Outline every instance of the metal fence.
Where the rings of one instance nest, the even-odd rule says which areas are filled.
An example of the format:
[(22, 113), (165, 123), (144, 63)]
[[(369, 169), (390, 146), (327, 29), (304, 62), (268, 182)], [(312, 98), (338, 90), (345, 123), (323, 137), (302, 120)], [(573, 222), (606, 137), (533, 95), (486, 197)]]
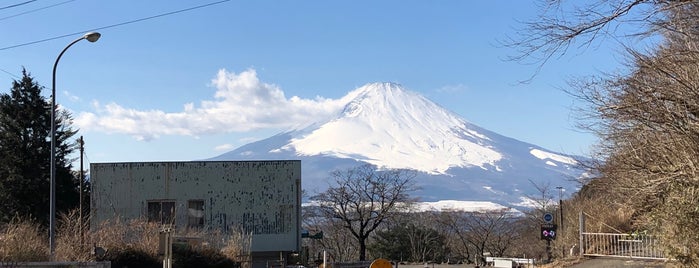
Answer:
[(582, 253), (586, 256), (601, 256), (624, 257), (642, 259), (652, 259), (665, 260), (667, 259), (664, 254), (660, 249), (657, 239), (652, 236), (646, 235), (617, 234), (611, 233), (589, 233), (583, 232), (581, 236)]

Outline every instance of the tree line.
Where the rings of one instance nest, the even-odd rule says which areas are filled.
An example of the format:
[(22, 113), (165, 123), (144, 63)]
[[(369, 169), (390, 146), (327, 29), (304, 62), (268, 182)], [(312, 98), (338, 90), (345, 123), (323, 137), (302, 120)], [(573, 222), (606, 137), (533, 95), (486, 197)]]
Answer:
[(598, 162), (591, 165), (597, 175), (569, 204), (599, 217), (598, 221), (605, 222), (606, 228), (613, 227), (621, 231), (654, 235), (660, 239), (661, 250), (670, 257), (691, 268), (699, 265), (699, 23), (699, 0), (612, 0), (581, 3), (574, 1), (555, 0), (542, 2), (541, 16), (525, 24), (522, 31), (507, 44), (520, 49), (514, 60), (533, 60), (543, 67), (548, 59), (566, 54), (570, 45), (591, 47), (604, 42), (618, 42), (623, 48), (619, 53), (625, 60), (624, 70), (572, 79), (566, 91), (583, 103), (578, 109), (581, 128), (595, 133), (601, 140), (596, 149)]
[[(547, 207), (524, 213), (509, 209), (482, 211), (421, 211), (416, 205), (418, 200), (410, 195), (417, 189), (413, 180), (416, 172), (405, 170), (378, 170), (372, 165), (364, 165), (332, 173), (332, 185), (325, 191), (311, 197), (311, 204), (303, 208), (303, 228), (314, 234), (322, 233), (322, 239), (307, 238), (303, 240), (304, 250), (310, 254), (302, 261), (311, 263), (321, 261), (321, 252), (330, 253), (331, 261), (346, 262), (386, 258), (397, 262), (416, 263), (468, 263), (485, 264), (486, 257), (525, 257), (537, 259), (546, 259), (546, 244), (540, 238), (541, 210), (551, 209)], [(540, 203), (549, 205), (553, 204), (550, 199)]]

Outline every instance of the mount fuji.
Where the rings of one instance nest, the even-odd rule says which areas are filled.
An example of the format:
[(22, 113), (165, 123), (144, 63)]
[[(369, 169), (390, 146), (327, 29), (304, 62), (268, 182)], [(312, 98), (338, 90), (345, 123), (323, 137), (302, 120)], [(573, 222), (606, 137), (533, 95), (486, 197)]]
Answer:
[(328, 180), (331, 171), (348, 169), (365, 163), (388, 169), (410, 169), (418, 171), (415, 180), (420, 189), (412, 194), (425, 201), (455, 200), (489, 202), (506, 207), (527, 207), (534, 198), (543, 196), (538, 188), (560, 186), (569, 191), (575, 191), (580, 185), (578, 181), (588, 175), (578, 164), (585, 158), (554, 152), (541, 147), (501, 135), (470, 123), (417, 93), (407, 90), (395, 83), (371, 83), (352, 91), (340, 100), (345, 104), (332, 117), (322, 118), (305, 126), (283, 132), (269, 138), (248, 144), (207, 160), (251, 160), (300, 159), (302, 164), (302, 188), (312, 194), (322, 191), (331, 185)]

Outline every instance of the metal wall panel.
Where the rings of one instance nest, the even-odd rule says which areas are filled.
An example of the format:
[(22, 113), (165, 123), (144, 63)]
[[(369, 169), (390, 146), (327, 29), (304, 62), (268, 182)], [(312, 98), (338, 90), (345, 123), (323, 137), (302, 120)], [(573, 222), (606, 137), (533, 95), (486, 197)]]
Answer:
[(246, 232), (253, 232), (252, 251), (300, 251), (300, 241), (301, 162), (297, 160), (285, 160), (283, 161), (240, 161), (156, 162), (112, 163), (94, 163), (90, 165), (92, 227), (96, 228), (100, 222), (118, 217), (128, 220), (147, 216), (147, 200), (175, 201), (175, 228), (184, 228), (187, 224), (188, 200), (204, 200), (204, 223), (206, 227), (227, 230), (241, 228)]

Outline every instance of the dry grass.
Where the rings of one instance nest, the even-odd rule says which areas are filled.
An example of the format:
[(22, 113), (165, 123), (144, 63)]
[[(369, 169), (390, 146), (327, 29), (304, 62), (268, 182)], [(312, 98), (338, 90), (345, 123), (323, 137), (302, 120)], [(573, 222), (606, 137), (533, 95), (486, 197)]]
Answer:
[[(90, 231), (87, 219), (79, 220), (78, 213), (74, 211), (68, 214), (59, 215), (56, 237), (56, 261), (94, 261), (96, 256), (91, 253), (96, 245), (107, 250), (107, 258), (130, 252), (141, 252), (157, 260), (158, 252), (160, 225), (142, 220), (134, 220), (126, 221), (118, 218), (101, 223), (97, 229)], [(0, 228), (0, 263), (38, 261), (49, 261), (48, 238), (48, 232), (35, 222), (21, 219), (16, 219)], [(251, 235), (240, 232), (233, 232), (227, 235), (218, 231), (196, 230), (184, 230), (176, 232), (176, 236), (191, 237), (197, 237), (202, 243), (192, 248), (196, 250), (213, 250), (234, 261), (245, 263), (249, 261), (250, 255)]]
[(15, 218), (11, 223), (4, 226), (0, 234), (0, 262), (5, 263), (9, 262), (32, 261), (45, 261), (49, 259), (49, 253), (47, 245), (47, 236), (45, 231), (40, 228), (38, 224), (32, 221)]
[(86, 235), (89, 235), (89, 232), (83, 232), (81, 237), (81, 231), (90, 229), (86, 218), (84, 218), (80, 222), (77, 210), (71, 212), (68, 214), (60, 214), (58, 221), (58, 225), (56, 247), (56, 259), (66, 261), (88, 261), (93, 260), (92, 254), (90, 254), (92, 247), (88, 246), (84, 241), (88, 241)]
[(240, 230), (231, 234), (221, 249), (222, 254), (228, 258), (244, 264), (249, 264), (251, 261), (251, 254), (252, 234), (246, 233)]
[(85, 241), (90, 241), (92, 246), (98, 246), (104, 249), (109, 253), (114, 253), (126, 251), (136, 251), (143, 252), (151, 256), (157, 256), (160, 228), (160, 224), (151, 223), (141, 220), (133, 220), (127, 221), (117, 218), (110, 221), (102, 222), (95, 231), (86, 232), (86, 236), (90, 238)]

